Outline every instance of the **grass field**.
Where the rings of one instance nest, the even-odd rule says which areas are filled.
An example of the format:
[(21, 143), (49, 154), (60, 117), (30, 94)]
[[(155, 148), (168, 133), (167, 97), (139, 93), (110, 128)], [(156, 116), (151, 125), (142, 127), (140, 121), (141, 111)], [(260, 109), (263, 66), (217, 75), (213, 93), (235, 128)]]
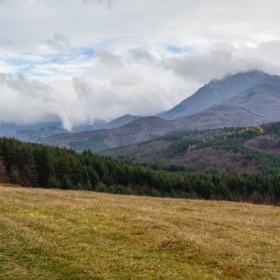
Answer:
[(242, 203), (237, 203), (154, 198), (114, 195), (90, 192), (35, 189), (6, 187), (0, 186), (0, 279), (147, 279), (280, 279), (280, 207), (254, 205)]

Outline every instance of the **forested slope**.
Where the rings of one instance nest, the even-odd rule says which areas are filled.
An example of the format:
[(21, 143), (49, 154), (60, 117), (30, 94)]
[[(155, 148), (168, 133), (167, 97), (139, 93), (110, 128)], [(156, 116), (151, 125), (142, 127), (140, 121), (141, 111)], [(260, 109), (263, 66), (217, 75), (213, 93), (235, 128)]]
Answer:
[[(280, 201), (280, 175), (250, 174), (231, 174), (203, 173), (175, 166), (169, 166), (169, 171), (161, 170), (156, 171), (151, 169), (135, 165), (130, 165), (123, 162), (115, 162), (113, 158), (97, 155), (88, 150), (80, 153), (63, 148), (56, 148), (38, 144), (25, 143), (12, 139), (0, 138), (0, 153), (1, 157), (0, 168), (1, 181), (8, 181), (26, 186), (49, 188), (74, 189), (104, 191), (113, 193), (160, 196), (205, 198), (206, 199), (247, 200), (260, 203), (266, 202), (275, 204)], [(184, 147), (178, 143), (173, 147), (179, 151)]]
[(128, 162), (135, 163), (140, 163), (155, 169), (161, 169), (171, 164), (191, 167), (201, 171), (217, 170), (221, 172), (237, 172), (273, 174), (280, 175), (280, 122), (271, 123), (259, 126), (243, 127), (226, 127), (222, 129), (204, 130), (188, 130), (171, 133), (159, 138), (130, 146), (107, 151), (105, 154), (118, 158), (124, 159)]

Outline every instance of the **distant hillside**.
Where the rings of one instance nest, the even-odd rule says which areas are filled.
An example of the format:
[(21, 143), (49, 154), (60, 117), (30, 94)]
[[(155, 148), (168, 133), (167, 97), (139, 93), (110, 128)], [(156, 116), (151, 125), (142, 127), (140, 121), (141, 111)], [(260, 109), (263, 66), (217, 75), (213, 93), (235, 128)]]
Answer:
[[(0, 136), (4, 136), (13, 137), (23, 141), (29, 141), (34, 142), (42, 138), (47, 137), (51, 135), (63, 133), (67, 133), (70, 132), (66, 129), (63, 129), (63, 124), (60, 122), (43, 122), (32, 124), (18, 125), (14, 123), (10, 123), (0, 122)], [(97, 121), (92, 124), (87, 123), (79, 125), (72, 127), (72, 132), (82, 132), (80, 131), (99, 129), (100, 127), (105, 125), (107, 123), (104, 121)]]
[(141, 116), (134, 116), (127, 114), (108, 123), (102, 126), (101, 129), (110, 129), (119, 127), (124, 125), (128, 123), (137, 119), (141, 118)]
[(56, 126), (51, 126), (42, 128), (34, 129), (29, 129), (21, 130), (7, 134), (8, 137), (10, 137), (18, 139), (22, 141), (29, 142), (34, 142), (39, 140), (39, 139), (47, 137), (52, 135), (61, 134), (65, 134), (70, 133), (65, 129), (63, 129)]
[(18, 125), (14, 123), (0, 122), (0, 136), (7, 135), (14, 132), (24, 130), (35, 130), (40, 128), (53, 126), (60, 127), (61, 125), (61, 123), (57, 122), (46, 122), (42, 123), (42, 122), (34, 124), (28, 124)]
[(266, 81), (258, 85), (248, 89), (245, 91), (225, 101), (227, 103), (236, 105), (240, 108), (252, 115), (262, 118), (264, 122), (267, 122), (276, 120), (280, 120), (280, 79), (271, 79), (270, 81)]
[[(173, 153), (173, 159), (178, 161), (183, 160), (185, 154), (200, 152), (196, 159), (202, 163), (195, 168), (200, 170), (203, 165), (207, 167), (207, 173), (196, 172), (189, 163), (188, 167), (182, 166), (165, 164), (164, 159), (157, 156), (151, 169), (133, 164), (129, 164), (123, 160), (117, 161), (110, 157), (99, 155), (88, 150), (78, 153), (72, 150), (61, 148), (55, 148), (33, 143), (25, 143), (14, 139), (0, 138), (0, 182), (19, 184), (26, 187), (57, 188), (75, 190), (75, 189), (126, 194), (180, 197), (192, 197), (208, 199), (219, 199), (240, 201), (249, 200), (256, 203), (278, 204), (280, 200), (280, 158), (269, 153), (279, 146), (279, 141), (270, 145), (271, 150), (265, 153), (243, 146), (244, 142), (251, 147), (256, 145), (261, 149), (261, 142), (253, 143), (248, 142), (257, 136), (264, 135), (264, 129), (268, 130), (279, 138), (280, 134), (280, 123), (275, 123), (262, 127), (239, 128), (231, 127), (221, 131), (206, 132), (199, 136), (200, 132), (181, 132), (163, 137), (157, 140), (170, 142), (169, 148)], [(207, 166), (214, 162), (222, 162), (226, 167), (235, 166), (235, 170), (227, 169), (226, 172), (235, 171), (242, 173), (221, 174)], [(144, 147), (147, 159), (157, 150), (155, 145), (152, 150), (145, 142), (138, 145)], [(215, 158), (206, 153), (206, 150), (223, 150)], [(251, 175), (245, 174), (245, 167), (252, 165)], [(225, 157), (227, 151), (231, 152), (232, 158)], [(190, 162), (195, 162), (194, 156)], [(223, 162), (222, 158), (228, 160)]]
[(215, 104), (218, 104), (225, 100), (230, 98), (241, 92), (242, 92), (251, 87), (260, 83), (269, 78), (274, 77), (260, 71), (252, 71), (250, 72), (240, 73), (233, 75), (227, 76), (220, 80), (212, 80), (207, 84), (201, 88), (191, 96), (184, 100), (179, 104), (168, 111), (161, 113), (156, 116), (161, 117), (167, 119), (173, 119), (182, 116), (187, 116), (195, 113), (205, 109)]
[(77, 125), (73, 127), (71, 131), (74, 132), (81, 132), (87, 130), (94, 130), (99, 129), (106, 124), (106, 122), (101, 120), (98, 120), (93, 123), (92, 124), (88, 123)]
[[(61, 128), (61, 124), (57, 124), (59, 125), (53, 126), (43, 127), (37, 128), (37, 126), (26, 126), (20, 127), (22, 126), (9, 125), (11, 132), (7, 133), (2, 133), (10, 137), (12, 137), (24, 141), (36, 142), (45, 141), (41, 139), (55, 135), (62, 134), (64, 139), (71, 131)], [(82, 134), (88, 135), (89, 131), (104, 129), (110, 129), (119, 127), (124, 125), (128, 123), (142, 117), (138, 116), (126, 115), (114, 120), (107, 124), (103, 121), (98, 121), (93, 124), (86, 124), (72, 127), (72, 133), (86, 132)], [(68, 143), (61, 143), (62, 146), (68, 145)], [(17, 130), (22, 127), (24, 129)], [(12, 130), (16, 129), (16, 131)]]
[[(251, 112), (233, 104), (225, 103), (220, 104), (216, 105), (202, 111), (186, 117), (183, 117), (172, 120), (172, 121), (177, 129), (200, 129), (217, 128), (221, 128), (225, 126), (247, 126), (260, 124), (264, 122), (264, 119), (257, 115)], [(278, 120), (279, 118), (275, 119)]]
[(140, 163), (157, 169), (161, 169), (170, 165), (170, 164), (191, 167), (202, 171), (217, 170), (224, 172), (246, 172), (250, 173), (261, 172), (268, 174), (280, 174), (280, 122), (277, 122), (259, 126), (247, 127), (230, 127), (221, 129), (203, 130), (189, 130), (170, 133), (164, 136), (148, 141), (121, 148), (114, 149), (105, 153), (105, 155), (135, 163)]
[(124, 125), (118, 128), (108, 129), (104, 129), (92, 131), (86, 131), (78, 133), (71, 133), (67, 134), (55, 135), (42, 139), (38, 142), (53, 146), (63, 146), (70, 147), (78, 151), (81, 151), (86, 149), (90, 149), (94, 151), (98, 151), (113, 147), (117, 147), (148, 140), (163, 135), (167, 133), (173, 129), (171, 122), (155, 117), (144, 117), (135, 120)]

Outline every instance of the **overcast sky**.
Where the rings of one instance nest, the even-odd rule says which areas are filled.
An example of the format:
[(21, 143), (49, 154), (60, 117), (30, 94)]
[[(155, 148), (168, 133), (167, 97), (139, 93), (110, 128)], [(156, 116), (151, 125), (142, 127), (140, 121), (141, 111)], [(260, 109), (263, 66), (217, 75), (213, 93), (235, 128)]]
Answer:
[(171, 108), (190, 95), (213, 78), (222, 78), (225, 74), (258, 69), (273, 74), (280, 74), (280, 0), (236, 0), (232, 1), (218, 0), (58, 0), (0, 0), (0, 121), (14, 122), (19, 124), (61, 120), (66, 128), (83, 123), (91, 123), (98, 119), (109, 121), (125, 114), (140, 115), (153, 115)]

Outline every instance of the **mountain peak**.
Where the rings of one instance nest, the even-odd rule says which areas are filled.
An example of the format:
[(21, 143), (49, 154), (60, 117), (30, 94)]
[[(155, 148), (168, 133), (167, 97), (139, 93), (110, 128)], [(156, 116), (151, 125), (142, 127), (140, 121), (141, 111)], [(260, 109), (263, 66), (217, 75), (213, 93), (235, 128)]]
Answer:
[(162, 118), (168, 119), (172, 119), (183, 116), (187, 116), (208, 108), (213, 105), (217, 104), (242, 92), (249, 88), (254, 86), (270, 78), (280, 78), (280, 77), (276, 76), (272, 76), (266, 73), (259, 70), (253, 70), (246, 72), (242, 72), (230, 75), (230, 74), (225, 75), (222, 79), (212, 79), (210, 82), (199, 89), (191, 96), (184, 100), (179, 104), (168, 111), (162, 113), (157, 115)]
[(103, 126), (102, 125), (102, 129), (110, 129), (119, 127), (124, 125), (139, 118), (141, 118), (141, 116), (133, 116), (129, 114), (127, 114), (125, 115), (120, 117), (116, 119), (115, 119)]

